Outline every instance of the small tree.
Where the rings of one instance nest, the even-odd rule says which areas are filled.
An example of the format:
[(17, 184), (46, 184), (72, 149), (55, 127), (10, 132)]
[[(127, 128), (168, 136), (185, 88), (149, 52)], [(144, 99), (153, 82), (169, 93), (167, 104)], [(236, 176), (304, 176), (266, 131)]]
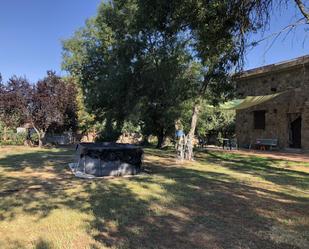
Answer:
[(24, 78), (13, 76), (6, 85), (0, 84), (0, 115), (2, 120), (7, 127), (11, 127), (24, 122), (30, 122), (38, 135), (39, 142), (39, 146), (43, 146), (46, 141), (46, 133), (50, 126), (55, 123), (59, 125), (65, 125), (69, 128), (76, 127), (76, 91), (73, 83), (64, 81), (52, 71), (48, 71), (46, 77), (35, 85), (30, 85), (28, 81)]
[(32, 93), (32, 88), (26, 78), (14, 76), (9, 79), (6, 85), (0, 82), (0, 117), (2, 122), (4, 126), (3, 139), (6, 140), (6, 132), (8, 128), (15, 128), (23, 122), (25, 121), (25, 116), (24, 107), (28, 105), (30, 97)]
[(26, 111), (28, 120), (30, 121), (38, 135), (39, 141), (39, 146), (43, 146), (46, 141), (46, 133), (50, 126), (54, 123), (58, 124), (63, 125), (66, 119), (66, 115), (74, 113), (73, 118), (76, 119), (76, 113), (75, 115), (76, 107), (76, 91), (71, 82), (68, 84), (53, 72), (48, 70), (47, 75), (44, 79), (39, 81), (34, 88), (30, 104), (26, 106)]

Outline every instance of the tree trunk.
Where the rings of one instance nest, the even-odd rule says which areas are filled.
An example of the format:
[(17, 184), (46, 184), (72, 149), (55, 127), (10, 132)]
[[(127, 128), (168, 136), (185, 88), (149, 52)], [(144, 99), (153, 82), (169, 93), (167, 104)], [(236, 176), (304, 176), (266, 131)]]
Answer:
[(7, 139), (7, 128), (8, 127), (4, 126), (3, 137), (3, 141), (6, 141)]
[(161, 149), (163, 146), (164, 139), (165, 135), (164, 133), (164, 129), (163, 127), (160, 131), (160, 132), (157, 136), (158, 141), (157, 144), (156, 148)]
[(46, 132), (42, 131), (40, 132), (39, 147), (43, 147), (46, 143)]
[(41, 138), (41, 135), (39, 131), (37, 131), (38, 137), (39, 147), (42, 147), (43, 146), (43, 142)]
[(149, 141), (148, 138), (149, 140), (149, 135), (145, 135), (144, 134), (143, 139), (141, 144), (145, 146), (149, 145)]
[(32, 122), (32, 125), (34, 129), (38, 136), (39, 143), (39, 147), (43, 147), (45, 144), (46, 140), (45, 138), (46, 132), (42, 131), (35, 127), (35, 126)]
[(201, 103), (207, 89), (209, 81), (208, 77), (205, 76), (202, 87), (201, 88), (198, 93), (193, 107), (191, 119), (191, 123), (190, 130), (188, 134), (185, 138), (185, 146), (184, 159), (189, 160), (193, 160), (193, 143), (192, 143), (194, 138), (196, 126), (197, 124)]
[(193, 160), (193, 143), (192, 143), (194, 138), (196, 126), (197, 124), (199, 112), (201, 104), (201, 97), (199, 96), (195, 102), (193, 108), (192, 113), (190, 130), (186, 138), (185, 151), (184, 155), (184, 159), (189, 160)]
[(39, 136), (39, 147), (43, 147), (46, 143), (46, 133), (44, 132), (38, 132), (40, 133)]

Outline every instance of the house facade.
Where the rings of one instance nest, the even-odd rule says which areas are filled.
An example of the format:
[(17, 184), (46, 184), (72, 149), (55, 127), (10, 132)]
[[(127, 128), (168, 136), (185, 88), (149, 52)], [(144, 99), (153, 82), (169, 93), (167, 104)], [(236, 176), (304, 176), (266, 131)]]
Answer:
[(309, 150), (309, 55), (289, 61), (262, 67), (246, 71), (237, 79), (237, 93), (239, 98), (244, 98), (248, 96), (260, 96), (262, 97), (266, 95), (277, 94), (276, 96), (265, 102), (249, 107), (249, 108), (236, 111), (236, 132), (238, 143), (240, 147), (246, 147), (253, 146), (257, 139), (278, 139), (278, 145), (279, 149), (290, 148)]

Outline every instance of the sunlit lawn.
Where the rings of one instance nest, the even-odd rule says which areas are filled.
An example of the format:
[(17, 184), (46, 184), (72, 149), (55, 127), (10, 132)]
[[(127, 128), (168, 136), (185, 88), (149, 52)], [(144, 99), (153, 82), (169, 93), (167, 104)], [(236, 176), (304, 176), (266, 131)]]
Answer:
[(77, 248), (236, 248), (309, 248), (309, 164), (215, 152), (201, 152), (197, 154), (195, 162), (177, 163), (172, 152), (146, 149), (144, 164), (148, 173), (137, 177), (107, 179), (85, 180), (74, 178), (66, 165), (74, 160), (74, 150), (66, 148), (44, 149), (17, 147), (2, 147), (0, 153), (0, 248)]

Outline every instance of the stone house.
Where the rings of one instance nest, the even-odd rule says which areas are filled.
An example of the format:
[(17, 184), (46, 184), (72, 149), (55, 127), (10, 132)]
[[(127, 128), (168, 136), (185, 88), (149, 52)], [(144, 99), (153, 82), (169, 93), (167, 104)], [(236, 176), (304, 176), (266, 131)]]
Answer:
[(278, 139), (278, 145), (279, 149), (294, 148), (309, 150), (309, 55), (296, 58), (296, 59), (280, 63), (257, 68), (243, 72), (237, 79), (237, 94), (239, 98), (244, 98), (248, 96), (260, 96), (262, 99), (264, 95), (279, 94), (269, 100), (262, 103), (258, 103), (246, 109), (236, 110), (236, 133), (239, 146), (244, 147), (254, 146), (257, 139)]

